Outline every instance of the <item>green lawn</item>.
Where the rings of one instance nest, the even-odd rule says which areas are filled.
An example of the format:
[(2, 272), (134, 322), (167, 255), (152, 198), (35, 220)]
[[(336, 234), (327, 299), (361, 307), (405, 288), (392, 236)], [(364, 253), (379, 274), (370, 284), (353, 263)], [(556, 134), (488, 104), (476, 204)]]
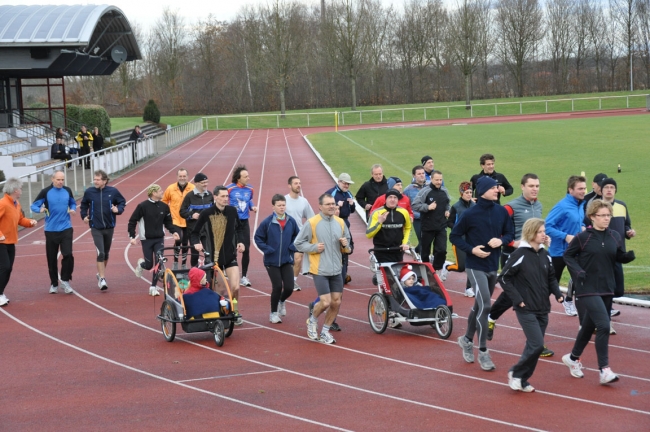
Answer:
[[(650, 170), (646, 169), (650, 153), (647, 138), (650, 134), (650, 122), (647, 115), (566, 120), (454, 126), (403, 128), (322, 133), (310, 135), (309, 139), (336, 173), (349, 172), (355, 182), (353, 193), (370, 177), (370, 165), (381, 162), (386, 176), (397, 175), (406, 183), (411, 179), (410, 171), (426, 153), (434, 158), (437, 169), (441, 170), (454, 202), (458, 198), (457, 185), (480, 171), (479, 158), (484, 152), (496, 155), (496, 170), (504, 174), (515, 187), (515, 197), (519, 192), (519, 181), (524, 173), (533, 172), (539, 175), (541, 180), (540, 198), (546, 215), (553, 205), (565, 195), (567, 177), (585, 172), (590, 190), (591, 180), (596, 173), (603, 172), (617, 179), (619, 190), (616, 197), (627, 203), (637, 236), (628, 242), (628, 248), (636, 250), (637, 260), (625, 266), (626, 288), (629, 292), (650, 292), (650, 217), (650, 200), (633, 196), (636, 186), (650, 184)], [(619, 162), (623, 172), (616, 173)], [(507, 196), (502, 204), (513, 198)]]

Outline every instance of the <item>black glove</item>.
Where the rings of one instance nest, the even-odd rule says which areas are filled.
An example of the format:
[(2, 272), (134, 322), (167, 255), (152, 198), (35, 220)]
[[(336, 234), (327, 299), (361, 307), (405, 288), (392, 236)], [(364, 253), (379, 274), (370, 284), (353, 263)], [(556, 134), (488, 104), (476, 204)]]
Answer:
[(625, 252), (625, 257), (629, 260), (628, 262), (634, 261), (636, 257), (634, 251), (632, 250)]

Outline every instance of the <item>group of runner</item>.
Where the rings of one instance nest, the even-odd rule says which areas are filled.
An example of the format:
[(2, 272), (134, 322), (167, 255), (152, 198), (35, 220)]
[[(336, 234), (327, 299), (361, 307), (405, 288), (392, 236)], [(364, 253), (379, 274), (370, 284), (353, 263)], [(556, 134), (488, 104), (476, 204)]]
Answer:
[[(609, 368), (607, 350), (609, 334), (614, 333), (609, 317), (620, 312), (612, 309), (612, 298), (623, 294), (622, 264), (634, 260), (634, 252), (625, 250), (625, 238), (635, 237), (625, 203), (615, 199), (617, 183), (602, 173), (594, 178), (592, 195), (586, 197), (586, 179), (582, 176), (570, 176), (566, 195), (543, 220), (538, 197), (540, 178), (531, 172), (521, 177), (521, 195), (502, 207), (499, 198), (511, 195), (514, 189), (503, 175), (494, 170), (495, 156), (486, 153), (480, 157), (481, 172), (459, 185), (460, 198), (453, 205), (441, 172), (434, 169), (433, 159), (426, 155), (412, 171), (413, 179), (405, 190), (399, 177), (385, 178), (381, 165), (371, 166), (371, 177), (353, 197), (349, 187), (354, 183), (348, 173), (341, 173), (335, 186), (318, 197), (318, 215), (302, 195), (300, 179), (294, 175), (288, 179), (289, 194), (272, 196), (272, 214), (262, 220), (254, 234), (254, 241), (264, 255), (264, 264), (271, 282), (270, 323), (278, 324), (286, 314), (286, 299), (301, 289), (296, 280), (300, 273), (312, 275), (318, 296), (311, 304), (307, 328), (308, 338), (326, 343), (335, 343), (330, 331), (341, 330), (335, 321), (340, 306), (344, 284), (350, 281), (347, 271), (347, 257), (354, 245), (350, 233), (350, 217), (359, 203), (369, 222), (366, 234), (378, 246), (400, 246), (406, 251), (411, 225), (416, 231), (423, 262), (431, 261), (444, 280), (448, 271), (467, 271), (466, 296), (475, 298), (465, 335), (458, 339), (466, 362), (474, 362), (473, 339), (477, 334), (479, 364), (484, 371), (496, 369), (487, 348), (499, 316), (513, 306), (528, 342), (519, 362), (509, 370), (509, 384), (512, 389), (529, 392), (534, 390), (528, 381), (540, 356), (553, 356), (543, 340), (550, 310), (549, 294), (564, 304), (567, 315), (580, 315), (581, 328), (572, 352), (562, 358), (574, 377), (582, 377), (579, 358), (594, 330), (602, 384), (619, 379)], [(164, 246), (165, 227), (175, 238), (174, 268), (186, 267), (189, 253), (191, 267), (199, 264), (201, 258), (217, 263), (231, 281), (233, 299), (239, 299), (239, 285), (251, 286), (248, 274), (251, 235), (250, 214), (257, 212), (246, 166), (234, 167), (231, 184), (208, 190), (208, 176), (197, 172), (190, 183), (187, 169), (178, 169), (176, 182), (163, 189), (155, 183), (146, 188), (148, 199), (137, 205), (128, 222), (129, 239), (134, 246), (139, 237), (143, 254), (133, 270), (138, 277), (155, 265), (155, 252)], [(77, 206), (70, 189), (65, 186), (65, 173), (59, 170), (52, 175), (52, 184), (40, 192), (31, 206), (32, 212), (45, 213), (46, 256), (51, 283), (49, 293), (58, 293), (59, 279), (65, 293), (72, 293), (71, 281), (74, 265), (71, 216), (76, 214)], [(125, 211), (126, 201), (117, 189), (108, 185), (109, 176), (99, 169), (80, 202), (80, 216), (89, 227), (97, 252), (97, 288), (107, 290), (106, 270), (117, 217)], [(35, 221), (24, 218), (17, 200), (20, 196), (20, 180), (8, 180), (0, 210), (0, 307), (9, 302), (4, 293), (14, 261), (17, 226), (35, 226)], [(566, 297), (559, 292), (559, 281), (567, 264), (573, 281)], [(490, 297), (498, 280), (504, 290), (493, 307)], [(455, 261), (446, 261), (448, 227)], [(387, 254), (381, 261), (402, 261), (402, 252)], [(325, 312), (325, 321), (319, 333), (318, 317)], [(150, 285), (149, 295), (160, 295), (157, 286)], [(58, 252), (63, 256), (59, 277)], [(236, 254), (242, 254), (240, 273)]]

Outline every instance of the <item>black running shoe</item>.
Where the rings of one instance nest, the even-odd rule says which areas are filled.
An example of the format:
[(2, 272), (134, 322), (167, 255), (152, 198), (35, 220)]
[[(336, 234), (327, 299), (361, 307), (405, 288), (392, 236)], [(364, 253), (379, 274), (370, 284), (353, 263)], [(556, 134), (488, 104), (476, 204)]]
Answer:
[(330, 326), (330, 331), (341, 331), (341, 327), (335, 322)]

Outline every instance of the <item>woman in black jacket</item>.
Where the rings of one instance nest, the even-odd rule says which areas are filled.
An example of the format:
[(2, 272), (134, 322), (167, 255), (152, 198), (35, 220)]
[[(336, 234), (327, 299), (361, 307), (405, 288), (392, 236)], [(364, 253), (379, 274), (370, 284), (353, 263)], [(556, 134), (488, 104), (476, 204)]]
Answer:
[(93, 150), (94, 152), (98, 152), (102, 150), (104, 142), (104, 138), (98, 128), (99, 127), (94, 127), (92, 135), (93, 135)]
[(580, 303), (584, 314), (581, 323), (581, 327), (571, 353), (562, 357), (563, 363), (569, 367), (572, 376), (580, 379), (584, 376), (579, 358), (590, 340), (592, 333), (596, 330), (595, 344), (600, 374), (600, 384), (606, 384), (617, 381), (619, 377), (610, 370), (608, 359), (608, 345), (610, 326), (610, 309), (616, 286), (614, 267), (617, 261), (624, 264), (635, 260), (634, 251), (625, 252), (621, 238), (618, 232), (608, 229), (612, 214), (612, 205), (601, 200), (592, 200), (586, 212), (587, 216), (592, 222), (592, 226), (574, 237), (563, 256), (572, 278), (576, 301)]
[(551, 309), (549, 295), (553, 294), (559, 303), (563, 302), (563, 297), (559, 289), (551, 259), (544, 247), (546, 236), (544, 220), (537, 218), (531, 218), (524, 223), (522, 230), (522, 239), (519, 246), (510, 256), (499, 278), (500, 285), (512, 301), (518, 319), (526, 337), (526, 345), (518, 363), (511, 368), (508, 374), (509, 386), (514, 390), (533, 393), (534, 389), (528, 382), (536, 367), (540, 355), (544, 349), (544, 336), (548, 321), (548, 315)]

